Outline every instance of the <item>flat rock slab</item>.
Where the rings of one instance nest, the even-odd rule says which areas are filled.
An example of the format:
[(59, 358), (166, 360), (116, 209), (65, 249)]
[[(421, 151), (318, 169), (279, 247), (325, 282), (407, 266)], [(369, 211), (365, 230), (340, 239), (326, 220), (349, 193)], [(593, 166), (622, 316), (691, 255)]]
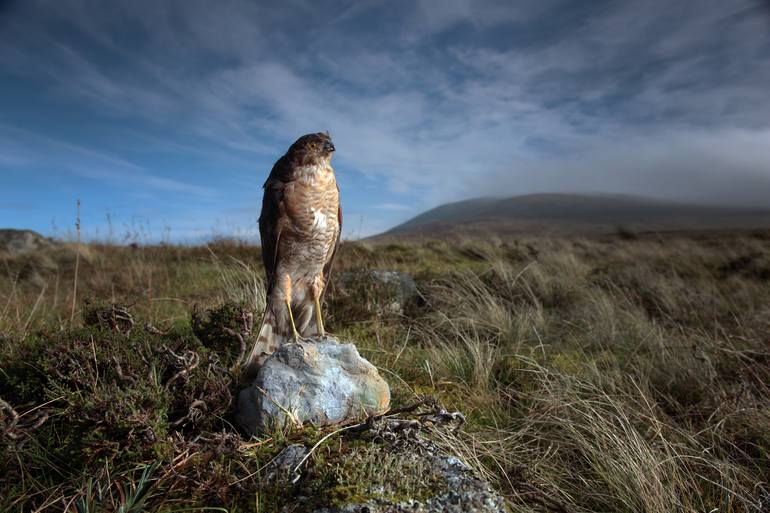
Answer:
[(331, 338), (307, 340), (282, 346), (264, 362), (252, 384), (240, 392), (236, 419), (247, 432), (254, 434), (282, 426), (289, 422), (309, 422), (321, 426), (339, 423), (387, 411), (390, 401), (389, 385), (381, 378), (373, 365), (360, 356), (354, 344), (340, 342)]

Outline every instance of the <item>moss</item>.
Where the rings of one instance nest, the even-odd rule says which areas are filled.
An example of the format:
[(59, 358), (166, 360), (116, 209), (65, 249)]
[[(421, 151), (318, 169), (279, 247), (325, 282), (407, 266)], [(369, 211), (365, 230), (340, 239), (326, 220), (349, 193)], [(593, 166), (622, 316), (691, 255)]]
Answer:
[(23, 350), (1, 362), (5, 379), (0, 387), (0, 394), (16, 406), (45, 404), (49, 419), (34, 434), (35, 441), (53, 460), (65, 462), (69, 472), (76, 472), (100, 461), (132, 461), (169, 456), (168, 446), (163, 442), (171, 431), (196, 422), (194, 412), (189, 421), (177, 422), (180, 418), (190, 415), (189, 407), (196, 399), (206, 403), (203, 427), (214, 428), (231, 404), (231, 378), (226, 370), (217, 365), (218, 358), (199, 345), (194, 338), (173, 332), (161, 337), (137, 329), (128, 335), (98, 326), (88, 326), (76, 330), (40, 334), (28, 339)]
[(324, 507), (335, 507), (374, 500), (401, 502), (426, 499), (448, 491), (445, 482), (431, 470), (428, 460), (412, 452), (393, 450), (367, 436), (358, 434), (347, 436), (343, 434), (334, 437), (314, 450), (300, 481), (295, 483), (267, 478), (270, 472), (269, 463), (288, 445), (299, 443), (308, 448), (313, 447), (331, 428), (320, 430), (312, 426), (306, 426), (300, 429), (265, 434), (263, 438), (250, 442), (248, 450), (240, 452), (253, 468), (258, 468), (256, 483), (252, 489), (253, 503), (241, 505), (253, 509), (254, 501), (258, 502), (260, 511), (277, 512), (290, 505), (293, 511), (300, 512), (312, 511)]
[[(55, 459), (63, 461), (74, 471), (86, 467), (91, 462), (102, 459), (146, 457), (155, 453), (154, 442), (166, 435), (168, 428), (165, 416), (168, 398), (160, 383), (146, 374), (147, 366), (143, 360), (153, 359), (146, 341), (140, 338), (126, 340), (122, 335), (96, 328), (83, 329), (43, 337), (29, 345), (29, 352), (20, 359), (10, 362), (7, 369), (10, 379), (8, 394), (16, 404), (35, 403), (48, 403), (51, 409), (50, 420), (34, 433), (36, 440)], [(149, 374), (153, 374), (156, 362), (150, 362)], [(140, 379), (140, 371), (149, 379)]]
[(340, 507), (347, 504), (367, 502), (374, 499), (395, 502), (426, 499), (447, 491), (445, 482), (431, 470), (429, 463), (426, 459), (412, 452), (406, 451), (397, 452), (369, 440), (352, 441), (348, 440), (346, 444), (340, 444), (337, 450), (319, 454), (314, 463), (305, 487), (312, 491), (318, 502), (324, 506)]

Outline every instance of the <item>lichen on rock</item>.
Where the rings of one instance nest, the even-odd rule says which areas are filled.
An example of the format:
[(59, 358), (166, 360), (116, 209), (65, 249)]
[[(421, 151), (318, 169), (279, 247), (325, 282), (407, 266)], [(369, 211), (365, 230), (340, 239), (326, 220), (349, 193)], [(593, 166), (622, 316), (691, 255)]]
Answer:
[[(399, 461), (403, 474), (392, 477), (386, 481), (382, 479), (357, 483), (358, 493), (349, 497), (350, 503), (337, 497), (337, 504), (316, 509), (312, 513), (437, 513), (441, 512), (456, 513), (502, 513), (506, 511), (504, 499), (490, 489), (489, 485), (476, 477), (469, 467), (453, 456), (402, 451), (390, 456)], [(403, 486), (406, 480), (412, 481), (409, 487)]]
[(274, 468), (290, 468), (280, 474), (289, 478), (293, 486), (287, 490), (287, 503), (291, 510), (318, 513), (384, 513), (417, 512), (421, 513), (454, 512), (500, 513), (506, 511), (504, 499), (473, 473), (472, 469), (455, 456), (445, 452), (430, 440), (428, 433), (437, 430), (453, 429), (465, 418), (459, 413), (447, 413), (435, 404), (432, 410), (413, 411), (409, 408), (399, 409), (403, 412), (409, 410), (405, 417), (393, 413), (372, 417), (357, 425), (351, 425), (336, 439), (308, 454), (302, 444), (289, 446), (275, 458)]

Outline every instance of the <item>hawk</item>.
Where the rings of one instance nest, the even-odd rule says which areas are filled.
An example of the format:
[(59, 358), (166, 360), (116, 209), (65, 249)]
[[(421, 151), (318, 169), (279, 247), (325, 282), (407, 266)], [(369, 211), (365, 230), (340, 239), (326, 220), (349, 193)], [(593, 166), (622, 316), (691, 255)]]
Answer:
[(304, 337), (325, 335), (321, 311), (321, 302), (328, 282), (333, 261), (339, 247), (342, 219), (338, 186), (330, 161), (335, 148), (329, 135), (323, 132), (301, 136), (274, 165), (264, 187), (263, 203), (259, 223), (263, 260), (267, 278), (267, 295), (265, 315), (256, 341), (247, 361), (247, 369), (254, 370), (281, 345), (290, 340), (297, 341)]

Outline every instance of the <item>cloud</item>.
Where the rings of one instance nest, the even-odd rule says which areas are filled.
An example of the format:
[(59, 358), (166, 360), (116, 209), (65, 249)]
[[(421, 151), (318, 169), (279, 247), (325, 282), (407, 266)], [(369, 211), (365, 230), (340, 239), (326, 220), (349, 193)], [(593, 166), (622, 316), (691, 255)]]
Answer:
[[(233, 0), (213, 11), (205, 1), (130, 2), (109, 13), (89, 0), (67, 0), (45, 10), (42, 2), (25, 2), (3, 40), (0, 59), (13, 73), (45, 77), (49, 94), (76, 99), (118, 119), (139, 119), (161, 132), (207, 144), (212, 158), (244, 153), (272, 162), (299, 133), (329, 129), (339, 149), (335, 161), (426, 207), (442, 201), (487, 194), (588, 189), (756, 204), (764, 186), (770, 153), (763, 144), (770, 124), (770, 103), (764, 101), (770, 77), (770, 32), (756, 2), (707, 0), (671, 5), (660, 0), (590, 3), (553, 0), (546, 2), (449, 1), (342, 3), (330, 11), (311, 1), (269, 6)], [(119, 183), (130, 174), (150, 188), (206, 195), (205, 189), (122, 162), (116, 166), (132, 173), (114, 171), (110, 158), (50, 143), (69, 163), (70, 171)], [(63, 37), (67, 29), (78, 37)]]
[(24, 130), (0, 124), (0, 148), (8, 146), (15, 148), (18, 153), (11, 161), (4, 162), (0, 158), (0, 165), (10, 168), (22, 167), (41, 168), (50, 173), (66, 173), (117, 185), (129, 185), (142, 189), (189, 194), (199, 197), (208, 197), (213, 194), (212, 190), (148, 172), (143, 167), (121, 158), (93, 149), (61, 140), (37, 134)]
[(374, 208), (382, 210), (401, 211), (408, 211), (413, 209), (408, 205), (397, 203), (382, 203), (374, 206)]
[(531, 160), (523, 159), (515, 161), (483, 181), (472, 181), (480, 195), (499, 195), (500, 191), (509, 191), (519, 194), (553, 192), (622, 193), (716, 205), (735, 205), (748, 207), (767, 208), (770, 195), (770, 149), (770, 129), (755, 131), (740, 129), (726, 129), (718, 131), (677, 131), (630, 139), (607, 141), (568, 159)]

